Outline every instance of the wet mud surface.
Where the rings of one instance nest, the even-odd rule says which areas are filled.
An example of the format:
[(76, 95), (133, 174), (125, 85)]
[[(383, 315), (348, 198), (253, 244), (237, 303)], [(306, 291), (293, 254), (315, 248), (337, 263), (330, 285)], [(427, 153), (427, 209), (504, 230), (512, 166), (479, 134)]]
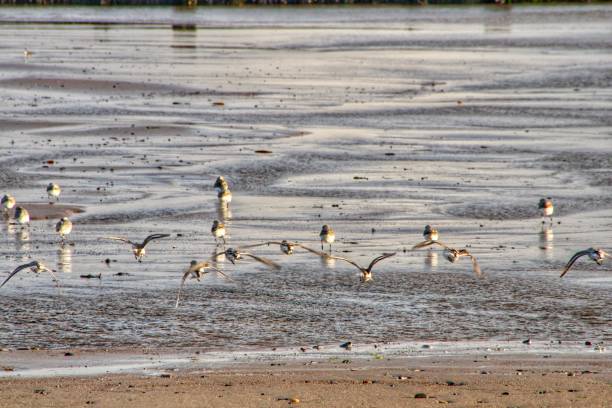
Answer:
[[(343, 18), (336, 9), (294, 10), (294, 26), (277, 10), (210, 11), (189, 15), (152, 9), (149, 25), (132, 9), (125, 9), (119, 25), (45, 24), (55, 17), (42, 9), (21, 15), (22, 25), (11, 8), (0, 9), (0, 36), (14, 40), (3, 44), (0, 59), (0, 178), (4, 191), (42, 211), (26, 230), (5, 219), (0, 237), (1, 278), (22, 263), (38, 258), (58, 271), (62, 288), (56, 289), (48, 276), (23, 271), (0, 290), (0, 347), (97, 348), (124, 346), (237, 348), (329, 344), (348, 339), (361, 342), (437, 340), (444, 341), (519, 339), (611, 341), (611, 261), (599, 266), (584, 257), (562, 281), (557, 276), (573, 252), (593, 246), (612, 250), (612, 103), (611, 6), (575, 7), (451, 8), (435, 9), (360, 9)], [(230, 283), (211, 273), (200, 282), (188, 280), (179, 309), (173, 307), (182, 274), (191, 259), (205, 260), (218, 251), (209, 230), (214, 219), (225, 220), (231, 247), (266, 240), (293, 239), (318, 249), (321, 224), (331, 224), (337, 233), (333, 251), (364, 264), (385, 251), (398, 254), (374, 267), (374, 281), (361, 285), (357, 269), (341, 261), (326, 263), (305, 251), (286, 257), (274, 246), (252, 250), (282, 264), (282, 271), (270, 271), (256, 263), (219, 260), (217, 266), (234, 278)], [(410, 251), (427, 223), (439, 227), (441, 240), (452, 247), (467, 247), (479, 260), (485, 278), (474, 277), (468, 259), (451, 265), (439, 251)], [(136, 263), (128, 245), (99, 238), (117, 235), (140, 241), (150, 233), (169, 233), (172, 237), (152, 242), (142, 264)], [(229, 209), (219, 205), (212, 184), (219, 173), (227, 177), (234, 196)], [(74, 231), (63, 246), (54, 229), (62, 209), (73, 210)], [(556, 210), (552, 226), (543, 225), (536, 205), (542, 197), (552, 197)], [(117, 17), (110, 8), (106, 14), (63, 14), (74, 22), (104, 22)], [(63, 186), (59, 204), (49, 207), (45, 187), (51, 180)], [(200, 27), (192, 32), (170, 29), (175, 21), (195, 21)]]

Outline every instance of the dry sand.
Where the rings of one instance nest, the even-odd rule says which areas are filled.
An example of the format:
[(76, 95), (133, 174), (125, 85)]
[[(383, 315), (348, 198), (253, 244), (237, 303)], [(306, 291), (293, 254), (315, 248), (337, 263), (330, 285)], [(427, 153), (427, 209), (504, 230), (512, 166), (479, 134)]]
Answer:
[[(532, 355), (448, 357), (432, 357), (413, 359), (373, 360), (347, 360), (298, 362), (294, 360), (281, 361), (270, 364), (253, 364), (191, 372), (167, 372), (146, 377), (134, 375), (108, 375), (97, 377), (59, 377), (36, 379), (0, 379), (2, 407), (68, 407), (83, 406), (106, 407), (114, 406), (147, 407), (261, 407), (293, 405), (319, 407), (428, 407), (448, 404), (457, 407), (477, 406), (488, 407), (606, 407), (612, 403), (612, 362), (598, 354), (549, 358)], [(424, 393), (426, 398), (415, 398), (418, 393)], [(290, 401), (297, 398), (300, 403)]]

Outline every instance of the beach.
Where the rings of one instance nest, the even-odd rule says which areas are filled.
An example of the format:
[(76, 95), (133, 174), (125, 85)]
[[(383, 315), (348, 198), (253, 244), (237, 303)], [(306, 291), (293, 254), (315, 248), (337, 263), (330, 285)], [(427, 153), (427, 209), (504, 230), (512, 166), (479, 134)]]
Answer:
[[(0, 178), (3, 190), (32, 212), (32, 224), (25, 229), (4, 217), (0, 250), (2, 279), (19, 265), (37, 259), (57, 271), (59, 287), (48, 276), (22, 271), (0, 290), (0, 356), (0, 392), (5, 406), (81, 405), (94, 400), (99, 407), (126, 404), (161, 406), (180, 401), (187, 406), (282, 406), (296, 393), (302, 404), (333, 406), (397, 406), (453, 403), (458, 406), (605, 406), (610, 399), (611, 261), (598, 265), (584, 256), (562, 280), (558, 277), (572, 254), (590, 247), (612, 248), (612, 71), (611, 6), (605, 5), (507, 7), (199, 8), (190, 11), (166, 8), (0, 8), (0, 35), (5, 38), (0, 59)], [(354, 265), (298, 249), (289, 257), (272, 244), (251, 249), (281, 265), (278, 271), (252, 260), (228, 261), (209, 232), (215, 218), (227, 225), (227, 248), (286, 239), (320, 250), (320, 226), (328, 223), (337, 233), (332, 253), (364, 265), (383, 253), (396, 253), (375, 266), (371, 283), (362, 283)], [(412, 250), (428, 223), (436, 227), (444, 244), (469, 250), (478, 260), (484, 276), (474, 274), (468, 258), (450, 264), (439, 249)], [(175, 305), (182, 275), (191, 260), (210, 261), (233, 280), (214, 273), (186, 282), (178, 309)], [(116, 369), (123, 357), (140, 362), (143, 352), (179, 357), (177, 372), (163, 366)], [(136, 262), (129, 245), (107, 238), (118, 236), (140, 241), (153, 232), (171, 235), (150, 243), (142, 263)], [(225, 176), (234, 195), (230, 206), (221, 205), (212, 186), (219, 175)], [(53, 228), (60, 217), (69, 216), (75, 227), (63, 245)], [(537, 201), (550, 196), (556, 206), (553, 220), (541, 217)], [(226, 360), (235, 353), (262, 353), (273, 362), (247, 358), (234, 365)], [(63, 186), (59, 202), (50, 204), (45, 189), (51, 181)], [(100, 371), (52, 371), (77, 359), (73, 367), (96, 366)], [(377, 358), (377, 344), (409, 344)], [(366, 350), (357, 356), (337, 348), (347, 340)], [(440, 343), (444, 352), (422, 356), (422, 345)], [(485, 354), (499, 346), (511, 348), (483, 364)], [(188, 363), (198, 350), (201, 361), (195, 368)], [(307, 365), (302, 355), (310, 353), (315, 365)], [(314, 345), (333, 353), (320, 355)]]

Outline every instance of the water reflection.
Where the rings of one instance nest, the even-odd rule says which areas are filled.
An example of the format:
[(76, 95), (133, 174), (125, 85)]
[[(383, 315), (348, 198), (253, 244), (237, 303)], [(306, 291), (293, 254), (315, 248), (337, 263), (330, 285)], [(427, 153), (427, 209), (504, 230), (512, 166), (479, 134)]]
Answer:
[(25, 228), (21, 228), (16, 234), (16, 250), (19, 252), (28, 252), (31, 250), (30, 233), (29, 229)]
[(430, 250), (429, 250), (424, 258), (425, 270), (430, 271), (434, 270), (437, 268), (439, 260), (439, 256), (437, 252)]
[(218, 253), (220, 252), (216, 247), (211, 254), (210, 262), (212, 266), (220, 270), (223, 270), (223, 265), (225, 264), (226, 258), (225, 253)]
[(543, 226), (539, 234), (539, 248), (544, 251), (547, 259), (552, 260), (553, 256), (553, 252), (554, 246), (553, 242), (554, 240), (554, 236), (553, 231), (551, 226)]
[(61, 245), (57, 252), (58, 257), (57, 268), (59, 272), (66, 273), (72, 273), (72, 256), (73, 250), (70, 245)]
[(333, 258), (327, 255), (320, 257), (322, 263), (325, 267), (332, 268), (334, 268), (336, 264), (336, 259)]
[(217, 207), (217, 217), (219, 221), (224, 222), (230, 221), (232, 217), (232, 213), (229, 207), (230, 206), (223, 202), (218, 202)]

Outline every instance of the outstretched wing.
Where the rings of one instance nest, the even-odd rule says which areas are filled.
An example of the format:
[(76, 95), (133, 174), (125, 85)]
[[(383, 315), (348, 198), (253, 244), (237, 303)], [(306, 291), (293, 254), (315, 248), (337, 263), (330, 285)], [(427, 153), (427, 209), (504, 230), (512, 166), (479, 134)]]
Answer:
[(169, 234), (152, 234), (145, 238), (145, 239), (142, 244), (143, 248), (144, 247), (151, 241), (157, 239), (168, 237), (171, 235)]
[(584, 251), (580, 251), (573, 255), (571, 259), (569, 260), (561, 274), (560, 277), (561, 278), (567, 273), (576, 261), (576, 260), (585, 255), (589, 255), (589, 250), (582, 250)]
[(333, 259), (341, 260), (346, 262), (354, 266), (360, 270), (360, 271), (364, 271), (364, 267), (363, 269), (360, 265), (353, 261), (347, 258), (343, 257), (336, 256), (332, 256), (326, 255), (328, 258)]
[(60, 286), (59, 283), (59, 281), (56, 276), (51, 269), (48, 268), (44, 266), (42, 266), (41, 271), (45, 271), (48, 272), (58, 287)]
[(15, 270), (13, 270), (0, 286), (0, 288), (6, 284), (12, 277), (22, 270), (28, 268), (35, 266), (36, 266), (37, 263), (38, 262), (34, 261), (29, 263), (18, 266)]
[(121, 237), (117, 237), (111, 236), (113, 237), (102, 237), (99, 239), (105, 239), (119, 241), (133, 245), (135, 245), (135, 243), (126, 238)]
[(188, 277), (193, 272), (192, 268), (190, 268), (186, 270), (182, 278), (181, 283), (177, 296), (176, 305), (175, 303), (175, 308), (179, 308), (178, 307), (180, 300), (180, 296), (186, 280)]
[(369, 271), (371, 271), (372, 268), (375, 264), (384, 259), (394, 256), (397, 253), (386, 253), (374, 259), (369, 265), (367, 269)]
[(264, 258), (248, 253), (241, 252), (241, 255), (250, 257), (263, 264), (269, 267), (278, 270), (282, 269), (281, 268), (281, 266), (274, 262), (268, 259)]
[(446, 249), (450, 248), (449, 247), (443, 243), (439, 241), (427, 240), (428, 241), (424, 241), (417, 244), (412, 247), (412, 250), (423, 248), (432, 245), (438, 245)]
[(267, 242), (266, 242), (254, 244), (243, 246), (238, 247), (241, 249), (253, 248), (262, 246), (273, 245), (281, 245), (281, 242), (275, 241), (269, 241)]
[(302, 244), (298, 243), (293, 243), (293, 245), (297, 246), (305, 250), (317, 255), (321, 257), (326, 257), (330, 256), (328, 254), (321, 251), (316, 250), (308, 247)]

